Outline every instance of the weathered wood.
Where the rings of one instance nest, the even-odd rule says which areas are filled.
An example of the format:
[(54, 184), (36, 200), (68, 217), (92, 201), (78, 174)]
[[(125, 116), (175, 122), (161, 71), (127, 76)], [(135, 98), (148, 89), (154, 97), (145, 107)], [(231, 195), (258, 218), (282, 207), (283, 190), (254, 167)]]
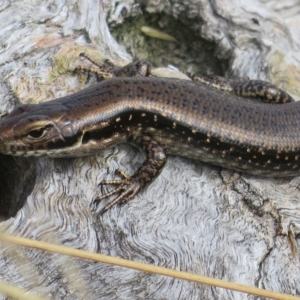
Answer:
[[(292, 252), (291, 241), (299, 248), (300, 224), (300, 203), (299, 194), (300, 178), (289, 178), (285, 180), (264, 179), (214, 167), (178, 157), (170, 157), (162, 173), (155, 182), (127, 204), (113, 208), (102, 216), (98, 214), (99, 208), (93, 207), (92, 201), (101, 191), (97, 184), (105, 178), (113, 178), (115, 169), (120, 168), (132, 173), (143, 159), (143, 155), (128, 145), (120, 145), (91, 157), (68, 159), (35, 158), (14, 164), (12, 170), (19, 169), (17, 176), (10, 175), (17, 184), (10, 187), (10, 194), (1, 195), (0, 207), (3, 217), (14, 214), (16, 205), (23, 205), (15, 215), (0, 223), (0, 229), (12, 234), (148, 263), (287, 293), (300, 295), (299, 272), (299, 251)], [(131, 1), (70, 0), (66, 1), (2, 2), (0, 6), (1, 33), (0, 74), (1, 114), (7, 113), (18, 103), (37, 103), (72, 93), (91, 83), (83, 76), (77, 76), (68, 71), (83, 62), (77, 57), (80, 52), (85, 51), (97, 58), (107, 58), (121, 64), (131, 58), (111, 36), (106, 21), (110, 24), (115, 35), (121, 38), (123, 45), (139, 58), (153, 58), (154, 64), (161, 66), (171, 63), (180, 67), (209, 74), (248, 76), (252, 78), (269, 79), (299, 99), (299, 33), (298, 18), (294, 13), (300, 7), (296, 0), (281, 6), (272, 0), (266, 5), (257, 1), (241, 4), (234, 1), (171, 1), (140, 1), (140, 5)], [(52, 299), (254, 299), (243, 294), (120, 268), (46, 253), (37, 250), (18, 248), (0, 244), (0, 279)], [(175, 37), (177, 43), (151, 39), (139, 31), (140, 26), (154, 27)], [(2, 170), (7, 157), (1, 155), (0, 162)], [(11, 206), (7, 208), (7, 195), (11, 195)], [(28, 161), (32, 170), (32, 180), (28, 174)]]

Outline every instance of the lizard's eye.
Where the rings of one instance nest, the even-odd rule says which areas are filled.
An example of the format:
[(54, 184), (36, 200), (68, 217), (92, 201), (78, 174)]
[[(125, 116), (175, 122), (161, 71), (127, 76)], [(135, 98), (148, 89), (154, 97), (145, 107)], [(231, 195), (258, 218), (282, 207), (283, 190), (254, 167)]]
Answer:
[(32, 139), (39, 139), (43, 137), (52, 126), (52, 124), (51, 126), (50, 124), (46, 126), (38, 129), (32, 130), (28, 132), (27, 136)]
[(42, 129), (34, 130), (33, 130), (28, 133), (28, 137), (32, 138), (33, 139), (41, 138), (45, 133), (46, 133), (45, 128), (40, 128)]

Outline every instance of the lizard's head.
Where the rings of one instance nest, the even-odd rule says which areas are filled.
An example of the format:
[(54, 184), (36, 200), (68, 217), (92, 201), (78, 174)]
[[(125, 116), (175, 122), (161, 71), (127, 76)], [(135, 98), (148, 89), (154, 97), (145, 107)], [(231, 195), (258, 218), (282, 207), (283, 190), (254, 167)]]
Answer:
[(63, 156), (71, 152), (78, 147), (81, 143), (82, 134), (77, 126), (68, 119), (68, 109), (63, 106), (48, 102), (38, 105), (23, 105), (18, 107), (10, 113), (4, 121), (0, 125), (0, 153), (21, 156)]

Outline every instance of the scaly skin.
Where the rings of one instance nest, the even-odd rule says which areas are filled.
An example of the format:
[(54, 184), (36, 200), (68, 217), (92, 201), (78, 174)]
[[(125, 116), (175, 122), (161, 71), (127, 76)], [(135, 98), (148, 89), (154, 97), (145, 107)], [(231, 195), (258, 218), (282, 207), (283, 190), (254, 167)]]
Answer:
[[(39, 156), (46, 155), (56, 157), (78, 156), (89, 155), (116, 144), (129, 142), (138, 146), (147, 152), (147, 157), (144, 163), (134, 175), (117, 182), (119, 184), (114, 193), (121, 195), (112, 203), (123, 202), (130, 199), (143, 187), (155, 178), (165, 163), (166, 154), (173, 154), (183, 156), (237, 170), (264, 176), (291, 176), (300, 174), (300, 103), (296, 102), (282, 105), (258, 103), (223, 93), (208, 86), (190, 81), (160, 78), (112, 78), (72, 95), (36, 105), (24, 105), (17, 108), (0, 124), (0, 152), (8, 155)], [(97, 201), (105, 197), (101, 196)]]

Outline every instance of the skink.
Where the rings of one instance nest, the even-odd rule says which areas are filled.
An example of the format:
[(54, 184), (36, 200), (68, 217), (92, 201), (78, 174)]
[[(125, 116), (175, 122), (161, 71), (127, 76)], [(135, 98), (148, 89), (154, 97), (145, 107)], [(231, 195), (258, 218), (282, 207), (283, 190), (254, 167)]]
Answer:
[(264, 176), (291, 176), (300, 175), (300, 102), (294, 102), (281, 105), (275, 104), (259, 103), (224, 93), (206, 85), (184, 80), (157, 78), (127, 78), (109, 79), (72, 95), (36, 105), (23, 105), (16, 108), (0, 125), (0, 152), (8, 155), (65, 157), (90, 155), (96, 153), (100, 150), (121, 143), (131, 143), (146, 151), (147, 158), (132, 177), (122, 173), (122, 180), (104, 182), (104, 184), (116, 184), (117, 186), (113, 191), (96, 198), (96, 202), (116, 193), (116, 198), (101, 211), (103, 212), (110, 208), (113, 204), (129, 200), (147, 184), (153, 181), (165, 164), (167, 154), (183, 156), (243, 172)]

